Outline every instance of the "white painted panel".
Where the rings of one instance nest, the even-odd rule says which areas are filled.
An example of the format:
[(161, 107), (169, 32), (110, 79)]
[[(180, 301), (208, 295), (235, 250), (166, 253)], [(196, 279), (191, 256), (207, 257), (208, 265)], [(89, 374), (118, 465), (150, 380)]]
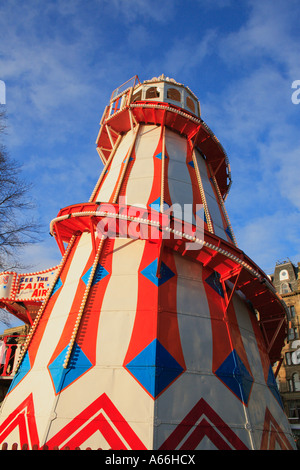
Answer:
[(184, 221), (195, 223), (194, 216), (192, 215), (193, 199), (193, 193), (189, 171), (186, 162), (187, 143), (186, 139), (166, 129), (166, 147), (169, 158), (168, 163), (168, 184), (171, 201), (173, 206), (177, 205), (181, 206), (179, 211), (174, 213), (175, 217), (182, 217)]
[[(172, 159), (170, 159), (170, 163), (168, 167), (168, 175), (169, 179), (171, 179), (175, 181), (186, 183), (186, 184), (191, 185), (191, 180), (189, 172), (185, 160), (183, 161), (179, 161)], [(184, 159), (184, 154), (183, 157)]]
[(206, 163), (206, 162), (203, 156), (196, 151), (196, 158), (200, 174), (203, 187), (205, 194), (209, 194), (211, 197), (215, 197), (215, 194), (211, 184), (208, 177)]
[(153, 125), (144, 125), (140, 127), (136, 141), (135, 148), (135, 152), (139, 159), (146, 159), (153, 156), (156, 148), (158, 144), (161, 131), (160, 127)]
[(178, 277), (177, 284), (177, 303), (178, 321), (182, 348), (187, 368), (192, 370), (201, 371), (211, 371), (212, 357), (212, 336), (210, 312), (202, 280), (202, 264), (192, 263), (188, 260), (180, 256), (175, 255), (176, 268)]
[(135, 161), (130, 171), (126, 189), (127, 204), (132, 205), (147, 205), (153, 184), (154, 172), (154, 167), (153, 156), (158, 145), (161, 131), (161, 127), (154, 126), (141, 126), (135, 145)]
[(97, 201), (103, 202), (107, 202), (112, 194), (114, 188), (121, 170), (121, 165), (124, 160), (132, 142), (133, 136), (133, 132), (130, 130), (122, 139), (114, 156), (105, 179), (101, 185), (100, 189), (97, 196)]
[(185, 162), (186, 160), (187, 148), (187, 141), (185, 137), (183, 137), (168, 129), (166, 129), (166, 145), (168, 154), (171, 160), (176, 160), (180, 162)]
[(222, 217), (220, 211), (220, 207), (218, 203), (215, 198), (208, 195), (207, 194), (206, 199), (207, 203), (210, 214), (214, 225), (215, 233), (218, 236), (226, 240), (227, 241), (228, 240), (224, 227)]
[(228, 241), (228, 237), (227, 236), (224, 228), (221, 210), (222, 210), (218, 202), (213, 188), (208, 176), (206, 167), (206, 163), (203, 157), (199, 154), (197, 154), (197, 160), (202, 183), (205, 194), (207, 204), (214, 227), (216, 235), (225, 240)]
[(108, 284), (103, 301), (99, 322), (98, 349), (97, 364), (115, 364), (122, 365), (126, 354), (131, 335), (136, 312), (138, 289), (138, 270), (143, 252), (145, 242), (138, 240), (134, 241), (121, 239), (116, 239), (114, 247), (114, 251), (111, 277)]

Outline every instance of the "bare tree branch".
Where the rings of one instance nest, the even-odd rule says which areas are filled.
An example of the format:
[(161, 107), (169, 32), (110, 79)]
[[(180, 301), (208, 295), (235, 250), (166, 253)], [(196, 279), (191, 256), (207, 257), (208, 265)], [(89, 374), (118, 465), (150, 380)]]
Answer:
[[(6, 270), (21, 269), (22, 265), (19, 260), (19, 256), (22, 250), (26, 245), (39, 241), (40, 228), (39, 224), (31, 218), (28, 218), (28, 213), (33, 207), (29, 198), (31, 185), (21, 179), (21, 168), (9, 155), (2, 138), (5, 132), (7, 118), (4, 107), (0, 105), (0, 272)], [(0, 321), (9, 327), (9, 315), (7, 311), (3, 310), (0, 304)]]

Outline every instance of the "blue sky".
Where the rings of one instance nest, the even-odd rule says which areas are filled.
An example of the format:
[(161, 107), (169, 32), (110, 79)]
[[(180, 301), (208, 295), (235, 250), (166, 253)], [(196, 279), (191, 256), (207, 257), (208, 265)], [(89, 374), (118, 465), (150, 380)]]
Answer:
[(164, 0), (54, 0), (42, 1), (0, 0), (0, 79), (6, 84), (6, 107), (8, 115), (8, 130), (6, 144), (12, 157), (23, 164), (22, 177), (33, 184), (31, 196), (36, 205), (33, 215), (39, 219), (44, 232), (41, 242), (25, 249), (22, 259), (30, 266), (29, 271), (52, 267), (60, 261), (60, 253), (54, 239), (49, 236), (49, 223), (63, 206), (88, 200), (102, 168), (95, 146), (101, 116), (113, 90), (135, 74), (142, 80), (164, 74), (188, 86), (200, 100), (202, 117), (219, 138), (229, 157), (233, 182), (226, 204), (238, 245), (267, 273), (271, 273), (277, 260), (288, 257), (295, 262), (300, 261), (300, 184), (299, 169), (300, 147), (300, 105), (292, 103), (292, 83), (300, 78), (300, 2), (296, 0)]

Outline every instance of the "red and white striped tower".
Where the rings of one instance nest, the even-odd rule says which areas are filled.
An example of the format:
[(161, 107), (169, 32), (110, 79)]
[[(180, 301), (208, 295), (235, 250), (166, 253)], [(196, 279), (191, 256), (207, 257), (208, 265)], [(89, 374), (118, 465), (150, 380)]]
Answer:
[(55, 280), (34, 320), (19, 362), (19, 368), (1, 409), (0, 442), (53, 447), (119, 449), (293, 449), (294, 445), (290, 428), (284, 413), (271, 366), (279, 360), (285, 335), (285, 307), (265, 273), (238, 248), (224, 204), (231, 182), (229, 161), (219, 141), (201, 118), (199, 102), (189, 88), (171, 79), (162, 76), (142, 83), (135, 77), (114, 92), (102, 118), (96, 146), (104, 167), (89, 201), (64, 208), (51, 223), (51, 230), (62, 253), (62, 260), (55, 272)]

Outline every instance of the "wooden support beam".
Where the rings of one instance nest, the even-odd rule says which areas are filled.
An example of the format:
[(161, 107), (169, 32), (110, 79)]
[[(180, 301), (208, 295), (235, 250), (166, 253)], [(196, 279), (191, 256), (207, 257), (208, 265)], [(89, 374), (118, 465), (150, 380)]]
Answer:
[(209, 266), (209, 264), (213, 258), (217, 256), (219, 253), (218, 251), (214, 251), (210, 256), (210, 258), (206, 261), (203, 262), (203, 266), (206, 267), (208, 264)]
[(32, 319), (30, 314), (27, 308), (26, 309), (26, 315), (29, 321), (30, 325), (34, 324), (33, 323), (33, 319)]
[(269, 354), (280, 331), (285, 321), (285, 318), (282, 318), (279, 322), (275, 332), (270, 342), (269, 341), (268, 350), (268, 354)]
[[(190, 143), (192, 150), (193, 150), (196, 144), (198, 134), (201, 129), (201, 125), (199, 125), (189, 134), (188, 139)], [(192, 140), (194, 137), (194, 141)]]
[(275, 379), (276, 379), (280, 369), (283, 361), (283, 357), (281, 357), (278, 362), (278, 364), (275, 371), (274, 375)]
[(105, 127), (110, 141), (111, 147), (112, 148), (114, 147), (114, 143), (111, 133), (110, 128), (106, 123), (106, 126)]
[(217, 167), (213, 172), (213, 170), (210, 163), (208, 163), (208, 168), (209, 166), (210, 173), (212, 177), (215, 177), (221, 167), (224, 163), (225, 161), (225, 157), (223, 157), (220, 161), (220, 162)]
[(105, 165), (106, 163), (106, 158), (102, 151), (99, 147), (96, 147), (96, 149), (100, 157), (103, 164)]
[(224, 293), (225, 304), (225, 310), (224, 315), (227, 311), (229, 306), (231, 301), (232, 301), (233, 295), (237, 287), (241, 272), (242, 272), (242, 267), (240, 267), (236, 275), (236, 280), (235, 278), (234, 284), (229, 297), (228, 297), (226, 288), (225, 281), (224, 279), (220, 278), (220, 281), (222, 285)]

